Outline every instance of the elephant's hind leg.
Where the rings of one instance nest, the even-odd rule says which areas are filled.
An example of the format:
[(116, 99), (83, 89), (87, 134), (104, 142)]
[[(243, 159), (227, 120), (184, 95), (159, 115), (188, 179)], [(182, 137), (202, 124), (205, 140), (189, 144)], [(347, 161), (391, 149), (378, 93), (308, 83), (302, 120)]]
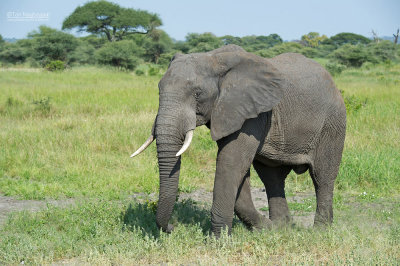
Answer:
[(271, 227), (271, 221), (262, 215), (257, 211), (255, 207), (251, 196), (250, 183), (250, 168), (246, 174), (240, 186), (239, 186), (237, 195), (234, 209), (235, 213), (244, 224), (250, 229), (262, 229)]
[(342, 154), (344, 139), (344, 135), (338, 135), (333, 138), (327, 137), (322, 140), (317, 149), (314, 163), (310, 167), (309, 171), (314, 184), (316, 194), (317, 204), (316, 212), (314, 222), (314, 226), (331, 224), (333, 220), (333, 211), (332, 207), (333, 199), (334, 182), (338, 173)]
[(253, 161), (253, 165), (265, 186), (268, 199), (269, 211), (269, 217), (274, 224), (280, 225), (288, 223), (292, 220), (289, 211), (289, 210), (285, 195), (285, 180), (291, 169), (289, 166), (273, 167), (269, 167), (257, 161)]

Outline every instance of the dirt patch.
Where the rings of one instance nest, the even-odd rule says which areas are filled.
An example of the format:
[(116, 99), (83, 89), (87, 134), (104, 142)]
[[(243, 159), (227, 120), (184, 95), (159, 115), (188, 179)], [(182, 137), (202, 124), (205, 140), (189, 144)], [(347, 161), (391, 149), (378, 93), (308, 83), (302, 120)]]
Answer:
[[(65, 207), (74, 203), (75, 199), (51, 200), (19, 200), (9, 197), (0, 195), (0, 226), (4, 223), (8, 216), (11, 212), (27, 210), (28, 211), (37, 211), (46, 208), (47, 204), (60, 207)], [(199, 202), (203, 203), (206, 208), (210, 208), (212, 203), (212, 192), (201, 189), (188, 193), (181, 192), (179, 195), (179, 201), (190, 199)], [(268, 211), (265, 211), (265, 207), (268, 206), (267, 197), (264, 189), (260, 188), (252, 188), (251, 191), (254, 204), (257, 210), (268, 218)], [(301, 226), (308, 227), (312, 226), (314, 217), (314, 212), (307, 212), (291, 211), (294, 223), (295, 223)], [(144, 202), (148, 200), (153, 201), (158, 200), (158, 195), (155, 193), (148, 194), (144, 193), (135, 193), (129, 197), (129, 198), (139, 202)], [(288, 202), (302, 203), (305, 200), (314, 196), (313, 193), (297, 193), (295, 196), (287, 197)]]
[[(185, 193), (181, 192), (179, 195), (179, 201), (190, 199), (199, 202), (205, 203), (205, 207), (211, 207), (212, 201), (212, 192), (205, 191), (204, 189), (200, 189), (189, 193)], [(268, 204), (266, 193), (264, 188), (252, 188), (251, 191), (253, 201), (256, 209), (265, 216), (268, 217), (269, 216), (268, 211), (264, 211), (266, 206), (267, 208)], [(314, 211), (310, 212), (303, 212), (290, 210), (294, 223), (300, 226), (306, 227), (310, 227), (313, 225), (314, 217)], [(293, 196), (287, 197), (288, 203), (303, 203), (307, 199), (315, 197), (314, 193), (300, 192)], [(149, 194), (141, 193), (136, 193), (131, 196), (131, 198), (140, 202), (150, 201), (154, 201), (158, 200), (158, 195), (154, 193)]]
[(28, 211), (38, 211), (42, 209), (46, 208), (47, 204), (49, 204), (62, 207), (70, 205), (75, 201), (73, 199), (55, 200), (18, 200), (11, 197), (4, 196), (0, 195), (0, 226), (4, 223), (7, 217), (11, 212), (27, 210)]

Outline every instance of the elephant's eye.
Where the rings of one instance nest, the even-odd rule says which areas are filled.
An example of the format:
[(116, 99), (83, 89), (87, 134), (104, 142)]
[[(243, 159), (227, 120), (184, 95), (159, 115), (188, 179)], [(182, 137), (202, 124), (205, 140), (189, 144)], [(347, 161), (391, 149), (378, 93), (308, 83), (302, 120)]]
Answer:
[(195, 92), (195, 98), (198, 99), (199, 99), (201, 93), (199, 92)]

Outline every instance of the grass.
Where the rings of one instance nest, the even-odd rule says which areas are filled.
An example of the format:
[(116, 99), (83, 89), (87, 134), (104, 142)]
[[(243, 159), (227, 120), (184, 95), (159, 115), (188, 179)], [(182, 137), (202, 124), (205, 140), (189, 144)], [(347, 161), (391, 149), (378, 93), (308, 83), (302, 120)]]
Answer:
[(47, 210), (36, 213), (23, 212), (14, 214), (0, 231), (2, 237), (0, 241), (0, 263), (48, 264), (54, 262), (62, 263), (117, 264), (158, 264), (162, 263), (185, 264), (193, 263), (208, 264), (292, 264), (296, 263), (305, 264), (325, 263), (336, 264), (397, 264), (400, 259), (400, 206), (398, 201), (389, 201), (385, 198), (383, 208), (373, 207), (370, 203), (353, 201), (344, 203), (349, 206), (346, 210), (338, 208), (336, 222), (332, 227), (324, 230), (308, 229), (297, 226), (260, 232), (251, 232), (236, 222), (231, 238), (224, 236), (218, 240), (208, 237), (210, 223), (208, 210), (189, 200), (177, 204), (173, 218), (178, 225), (173, 233), (168, 235), (158, 231), (154, 223), (155, 215), (152, 206), (143, 204), (102, 200), (77, 203), (75, 207), (61, 208), (49, 206)]
[[(233, 263), (264, 264), (322, 263), (349, 264), (397, 264), (400, 259), (400, 207), (399, 203), (400, 179), (400, 65), (381, 65), (363, 69), (348, 69), (334, 79), (338, 88), (343, 91), (348, 110), (346, 143), (340, 170), (337, 180), (334, 203), (335, 224), (327, 230), (311, 230), (298, 226), (259, 233), (248, 231), (237, 221), (231, 238), (223, 237), (220, 241), (209, 238), (209, 209), (189, 201), (177, 204), (173, 219), (176, 229), (171, 235), (162, 234), (154, 227), (154, 206), (130, 201), (126, 197), (135, 192), (158, 192), (158, 174), (155, 144), (151, 145), (144, 153), (132, 160), (128, 156), (139, 147), (149, 135), (158, 107), (158, 77), (136, 76), (130, 73), (90, 67), (76, 68), (59, 73), (14, 71), (0, 71), (0, 193), (22, 199), (75, 198), (77, 202), (73, 207), (61, 208), (51, 206), (37, 213), (15, 212), (0, 229), (0, 264), (30, 263), (37, 264), (61, 262), (100, 264), (161, 263), (165, 262), (180, 263), (228, 264)], [(188, 192), (201, 188), (212, 190), (215, 167), (216, 146), (205, 127), (197, 128), (192, 144), (183, 157), (179, 190)], [(287, 181), (287, 195), (314, 189), (309, 174), (298, 175), (291, 173)], [(290, 203), (290, 208), (297, 213), (309, 213), (315, 210), (315, 200), (311, 200), (299, 203)], [(252, 170), (252, 186), (263, 185)]]

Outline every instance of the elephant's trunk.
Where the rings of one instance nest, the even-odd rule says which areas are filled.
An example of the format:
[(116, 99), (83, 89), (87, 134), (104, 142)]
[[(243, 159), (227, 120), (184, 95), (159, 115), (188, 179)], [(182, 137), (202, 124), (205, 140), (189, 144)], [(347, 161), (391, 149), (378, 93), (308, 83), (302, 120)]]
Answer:
[(156, 128), (156, 137), (159, 171), (160, 181), (159, 198), (156, 218), (156, 222), (159, 228), (168, 233), (172, 229), (168, 225), (176, 199), (178, 189), (180, 166), (181, 163), (180, 156), (176, 156), (177, 152), (181, 149), (183, 143), (181, 135), (182, 135), (178, 128), (173, 122), (170, 116), (159, 115), (157, 119)]

